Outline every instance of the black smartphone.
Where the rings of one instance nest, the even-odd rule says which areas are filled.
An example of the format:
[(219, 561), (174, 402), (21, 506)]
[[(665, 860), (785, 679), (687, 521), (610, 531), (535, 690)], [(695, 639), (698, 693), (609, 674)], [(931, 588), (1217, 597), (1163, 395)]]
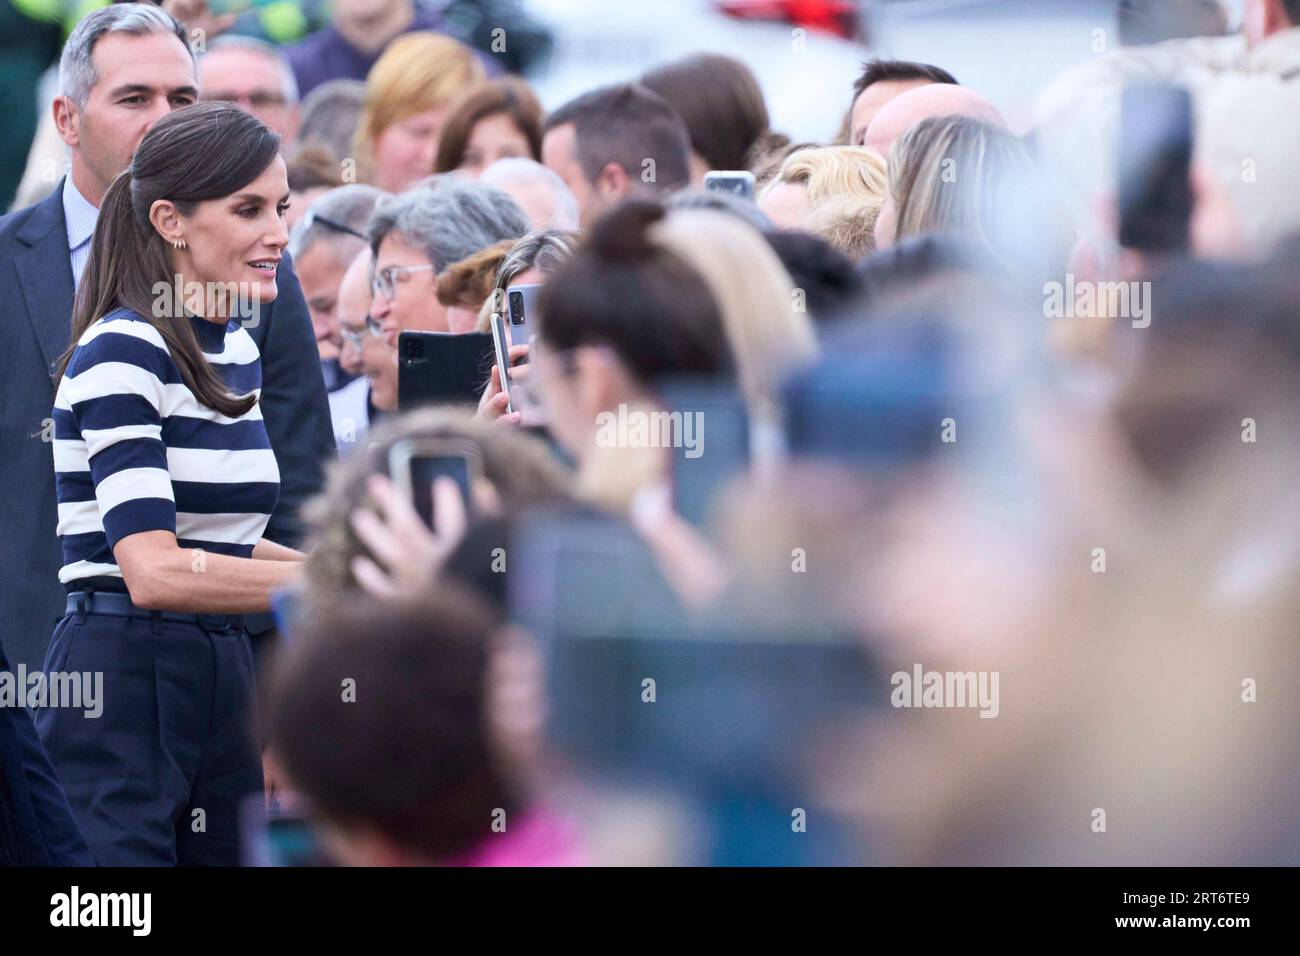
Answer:
[(793, 763), (806, 746), (813, 726), (840, 710), (878, 706), (888, 699), (888, 683), (877, 680), (860, 638), (811, 624), (800, 630), (738, 614), (733, 604), (716, 618), (703, 619), (682, 606), (661, 576), (654, 555), (640, 536), (625, 523), (605, 516), (536, 512), (521, 522), (510, 542), (509, 617), (536, 637), (544, 659), (548, 694), (547, 739), (558, 751), (589, 770), (652, 779), (671, 787), (721, 781), (751, 783)]
[(460, 334), (406, 331), (400, 333), (398, 341), (399, 376), (398, 389), (398, 408), (403, 411), (420, 405), (434, 403), (476, 405), (489, 379), (494, 357), (492, 334), (475, 332)]
[(1194, 133), (1191, 97), (1185, 88), (1144, 84), (1123, 90), (1119, 144), (1119, 242), (1122, 247), (1147, 252), (1177, 252), (1187, 249), (1193, 198), (1190, 177)]
[(755, 178), (752, 173), (742, 170), (716, 170), (705, 173), (703, 186), (706, 191), (714, 191), (727, 192), (740, 198), (752, 200), (754, 198)]
[(449, 477), (457, 484), (467, 516), (472, 512), (471, 488), (482, 474), (481, 453), (476, 443), (467, 439), (447, 438), (411, 439), (397, 440), (389, 450), (388, 459), (389, 474), (398, 488), (411, 502), (425, 524), (431, 528), (435, 527), (436, 512), (433, 488), (435, 480), (440, 477)]
[(531, 325), (531, 319), (536, 316), (537, 304), (543, 285), (539, 283), (510, 285), (507, 290), (507, 313), (511, 346), (530, 344), (536, 327)]

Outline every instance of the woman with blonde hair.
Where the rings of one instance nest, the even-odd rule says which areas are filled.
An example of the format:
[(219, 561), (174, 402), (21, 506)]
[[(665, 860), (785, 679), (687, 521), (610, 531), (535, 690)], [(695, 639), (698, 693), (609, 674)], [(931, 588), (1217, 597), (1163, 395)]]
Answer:
[(400, 192), (432, 172), (442, 129), (459, 94), (485, 78), (485, 69), (470, 49), (454, 39), (429, 32), (413, 32), (394, 40), (368, 73), (363, 107), (355, 139), (358, 179), (393, 193)]
[(1035, 180), (1032, 161), (1018, 139), (1007, 131), (967, 117), (951, 116), (922, 120), (897, 139), (891, 150), (886, 200), (875, 227), (876, 247), (883, 249), (906, 237), (939, 233), (958, 235), (995, 251), (1003, 247), (1017, 212), (1025, 211), (1016, 196), (1034, 192), (1030, 186)]
[(856, 260), (874, 250), (874, 226), (885, 199), (887, 180), (886, 164), (875, 151), (856, 146), (829, 146), (798, 149), (787, 156), (776, 175), (763, 190), (758, 205), (778, 227), (800, 229), (817, 235)]
[(676, 254), (701, 277), (718, 306), (724, 330), (734, 358), (737, 381), (756, 425), (764, 427), (779, 423), (778, 391), (787, 374), (813, 361), (818, 351), (812, 321), (779, 258), (759, 233), (731, 215), (706, 209), (673, 209), (653, 230), (654, 239), (664, 248)]

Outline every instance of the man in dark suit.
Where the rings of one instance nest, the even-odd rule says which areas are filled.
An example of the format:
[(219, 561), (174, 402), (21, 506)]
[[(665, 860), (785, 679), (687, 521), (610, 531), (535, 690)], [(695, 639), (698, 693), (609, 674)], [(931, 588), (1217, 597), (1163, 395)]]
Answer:
[[(14, 662), (39, 667), (55, 623), (64, 611), (64, 592), (56, 577), (63, 561), (56, 535), (57, 509), (54, 485), (51, 413), (55, 391), (49, 368), (69, 344), (74, 291), (87, 257), (100, 199), (114, 177), (129, 165), (134, 150), (153, 123), (171, 110), (192, 104), (198, 98), (194, 62), (183, 27), (153, 4), (124, 3), (94, 11), (69, 35), (60, 64), (61, 91), (54, 105), (56, 124), (71, 153), (71, 171), (45, 201), (0, 219), (0, 490), (0, 532), (6, 560), (0, 561), (0, 641)], [(298, 507), (321, 487), (323, 462), (335, 453), (329, 411), (308, 310), (287, 254), (278, 270), (278, 298), (245, 325), (263, 355), (262, 411), (281, 473), (280, 497), (264, 536), (291, 547), (298, 542)], [(250, 623), (250, 632), (270, 630), (269, 616)]]

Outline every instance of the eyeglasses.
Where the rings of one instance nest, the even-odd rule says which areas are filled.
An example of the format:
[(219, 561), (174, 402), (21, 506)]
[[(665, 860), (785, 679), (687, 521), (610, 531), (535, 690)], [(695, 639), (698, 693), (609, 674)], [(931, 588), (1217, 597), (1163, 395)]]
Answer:
[(308, 209), (301, 221), (301, 228), (303, 232), (317, 224), (337, 232), (353, 236), (363, 240), (367, 239), (366, 235), (360, 231), (318, 214), (312, 209)]
[(340, 326), (340, 333), (342, 338), (355, 349), (359, 352), (363, 351), (366, 335), (378, 338), (382, 336), (383, 332), (382, 322), (368, 314), (365, 319), (365, 331), (356, 331)]
[(405, 281), (412, 273), (435, 270), (435, 266), (429, 264), (420, 266), (389, 266), (375, 274), (372, 284), (372, 290), (375, 295), (380, 295), (389, 300), (395, 298), (397, 282)]

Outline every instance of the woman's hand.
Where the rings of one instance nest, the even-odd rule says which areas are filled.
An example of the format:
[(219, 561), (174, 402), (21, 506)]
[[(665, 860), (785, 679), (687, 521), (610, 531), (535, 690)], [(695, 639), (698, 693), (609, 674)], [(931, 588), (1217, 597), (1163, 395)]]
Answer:
[(458, 486), (453, 479), (441, 475), (432, 486), (436, 529), (429, 529), (411, 504), (385, 475), (371, 475), (367, 481), (367, 489), (379, 512), (363, 506), (353, 511), (350, 524), (371, 556), (359, 555), (352, 559), (351, 570), (358, 584), (371, 595), (383, 599), (421, 592), (437, 580), (446, 559), (463, 538), (467, 523), (466, 509)]
[[(524, 418), (520, 409), (507, 413), (508, 397), (502, 388), (499, 365), (494, 364), (491, 370), (490, 379), (482, 395), (476, 412), (476, 416), (487, 421), (495, 421), (507, 424), (520, 424)], [(527, 356), (530, 348), (526, 343), (509, 347), (508, 358), (511, 363), (511, 374), (512, 386), (526, 381), (530, 370), (528, 365), (514, 365)]]
[(629, 511), (629, 521), (647, 542), (665, 578), (686, 604), (694, 609), (706, 607), (719, 597), (728, 585), (730, 576), (725, 564), (709, 542), (672, 508), (670, 491), (668, 484), (655, 484), (644, 488), (636, 494)]

